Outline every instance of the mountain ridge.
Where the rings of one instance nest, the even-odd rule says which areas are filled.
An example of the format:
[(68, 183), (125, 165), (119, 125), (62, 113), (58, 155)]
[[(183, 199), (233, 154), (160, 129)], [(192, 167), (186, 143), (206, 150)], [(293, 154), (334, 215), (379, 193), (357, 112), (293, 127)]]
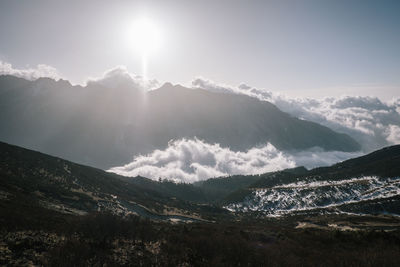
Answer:
[(217, 143), (236, 151), (245, 150), (269, 142), (279, 149), (286, 150), (299, 150), (319, 146), (326, 150), (355, 151), (360, 149), (360, 145), (349, 136), (335, 132), (324, 126), (295, 118), (281, 111), (270, 103), (246, 96), (213, 93), (198, 89), (191, 89), (167, 83), (158, 89), (142, 94), (137, 89), (124, 86), (110, 89), (97, 82), (93, 82), (84, 87), (71, 85), (68, 81), (47, 79), (30, 81), (10, 76), (0, 76), (0, 122), (3, 126), (0, 131), (1, 140), (37, 150), (84, 164), (105, 169), (129, 163), (135, 155), (151, 153), (154, 149), (165, 149), (171, 139), (192, 138), (197, 137), (209, 143)]
[(345, 212), (366, 213), (389, 213), (400, 214), (400, 145), (394, 145), (378, 150), (366, 155), (341, 162), (328, 167), (320, 167), (299, 173), (292, 173), (285, 170), (261, 175), (259, 180), (242, 189), (227, 196), (225, 200), (226, 206), (232, 210), (260, 212), (272, 215), (281, 215), (286, 213), (307, 212), (314, 210), (318, 212), (336, 212), (341, 213)]
[[(0, 163), (0, 194), (5, 201), (0, 208), (6, 208), (13, 205), (20, 205), (21, 200), (28, 203), (34, 208), (43, 208), (63, 213), (75, 215), (82, 215), (95, 212), (112, 213), (119, 216), (138, 215), (149, 218), (163, 220), (175, 219), (180, 220), (201, 220), (201, 216), (195, 215), (200, 211), (210, 209), (205, 205), (200, 206), (181, 199), (177, 200), (170, 195), (147, 186), (142, 186), (138, 183), (131, 183), (126, 178), (91, 167), (82, 165), (35, 151), (0, 142), (0, 155), (3, 160)], [(224, 214), (226, 210), (216, 209)], [(24, 207), (16, 206), (20, 209)]]
[[(285, 201), (275, 202), (285, 196), (293, 198), (300, 194), (314, 198), (322, 203), (330, 203), (331, 199), (337, 198), (345, 204), (339, 210), (368, 212), (369, 209), (379, 213), (385, 210), (400, 214), (396, 204), (400, 199), (399, 195), (400, 189), (400, 145), (388, 147), (364, 156), (339, 163), (331, 166), (309, 170), (301, 167), (257, 175), (237, 175), (229, 177), (213, 178), (192, 184), (176, 183), (168, 181), (155, 181), (142, 177), (124, 177), (98, 169), (78, 164), (38, 152), (0, 142), (0, 155), (3, 160), (0, 164), (0, 194), (9, 200), (23, 198), (30, 199), (30, 202), (61, 212), (67, 211), (74, 214), (83, 214), (96, 211), (110, 211), (120, 215), (136, 213), (153, 218), (167, 218), (173, 214), (179, 219), (195, 218), (200, 219), (199, 215), (206, 218), (233, 216), (221, 207), (227, 208), (232, 211), (241, 211), (242, 204), (251, 201), (255, 206), (254, 192), (269, 193), (277, 196), (263, 204), (274, 203), (280, 207), (286, 203)], [(291, 203), (302, 203), (312, 210), (328, 210), (323, 206), (309, 206), (314, 202), (306, 202), (300, 199), (293, 199)], [(363, 170), (365, 166), (370, 166), (371, 172), (354, 174), (350, 169)], [(264, 205), (252, 211), (269, 214)], [(358, 202), (346, 201), (359, 196), (363, 197)], [(322, 197), (330, 192), (334, 193), (331, 198)], [(385, 166), (379, 158), (384, 160)], [(172, 214), (169, 210), (175, 210)]]

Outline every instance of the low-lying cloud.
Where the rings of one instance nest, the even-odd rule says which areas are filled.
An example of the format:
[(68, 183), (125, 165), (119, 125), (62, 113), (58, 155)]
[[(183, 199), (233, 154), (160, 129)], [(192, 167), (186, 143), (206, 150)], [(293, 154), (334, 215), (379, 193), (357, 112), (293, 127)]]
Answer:
[(33, 68), (18, 69), (14, 68), (11, 64), (6, 62), (0, 61), (0, 75), (11, 75), (29, 80), (35, 80), (41, 77), (46, 77), (54, 79), (60, 79), (60, 75), (57, 70), (53, 67), (44, 64), (40, 64)]
[(277, 150), (271, 143), (261, 147), (256, 147), (244, 152), (236, 152), (226, 148), (222, 147), (218, 144), (210, 144), (198, 139), (180, 139), (182, 140), (171, 141), (165, 150), (156, 150), (149, 154), (136, 157), (132, 162), (123, 166), (110, 169), (109, 171), (122, 175), (134, 177), (139, 175), (156, 180), (160, 179), (165, 179), (172, 180), (176, 182), (185, 182), (190, 183), (211, 178), (239, 174), (258, 174), (290, 168), (298, 166), (304, 166), (308, 168), (330, 165), (337, 162), (361, 155), (360, 153), (351, 153), (335, 151), (327, 152), (317, 148), (305, 151), (297, 152), (284, 152)]
[(362, 145), (364, 151), (367, 152), (389, 145), (400, 143), (400, 98), (385, 102), (376, 97), (354, 96), (328, 97), (321, 99), (299, 98), (291, 98), (285, 95), (258, 89), (244, 84), (235, 87), (217, 83), (203, 78), (198, 78), (192, 81), (192, 86), (214, 92), (242, 94), (252, 96), (264, 101), (268, 101), (275, 104), (279, 108), (284, 111), (297, 117), (324, 125), (336, 131), (350, 135)]

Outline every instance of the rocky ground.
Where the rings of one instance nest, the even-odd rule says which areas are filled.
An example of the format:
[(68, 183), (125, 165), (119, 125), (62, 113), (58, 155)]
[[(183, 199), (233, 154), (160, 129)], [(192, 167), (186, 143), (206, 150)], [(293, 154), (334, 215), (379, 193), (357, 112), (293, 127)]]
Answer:
[(109, 214), (90, 214), (82, 216), (64, 214), (63, 221), (56, 221), (49, 226), (43, 220), (43, 224), (21, 225), (1, 225), (0, 238), (0, 266), (7, 266), (400, 266), (400, 219), (393, 216), (320, 215), (310, 216), (294, 216), (275, 218), (244, 218), (234, 221), (175, 223), (141, 219), (136, 216), (124, 218)]

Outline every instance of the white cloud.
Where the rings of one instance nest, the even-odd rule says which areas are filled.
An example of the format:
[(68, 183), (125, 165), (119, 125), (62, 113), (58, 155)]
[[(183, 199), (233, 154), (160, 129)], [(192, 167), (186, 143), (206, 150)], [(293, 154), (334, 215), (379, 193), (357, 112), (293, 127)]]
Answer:
[(93, 83), (97, 83), (109, 88), (116, 88), (120, 86), (132, 86), (136, 88), (140, 88), (146, 91), (154, 89), (158, 87), (159, 85), (158, 81), (154, 79), (150, 80), (144, 80), (142, 76), (133, 74), (128, 71), (126, 66), (117, 66), (106, 71), (105, 71), (101, 77), (93, 78), (89, 78), (86, 83), (88, 84)]
[(389, 127), (387, 133), (387, 139), (390, 143), (395, 144), (400, 144), (400, 127), (396, 125), (389, 125)]
[[(102, 76), (93, 78), (89, 77), (84, 84), (97, 83), (109, 88), (116, 88), (123, 85), (132, 86), (136, 88), (142, 89), (146, 91), (155, 89), (159, 87), (160, 85), (158, 81), (154, 79), (150, 79), (144, 80), (142, 76), (131, 73), (127, 70), (126, 66), (120, 65), (105, 71)], [(29, 80), (35, 80), (42, 77), (46, 77), (51, 78), (56, 80), (61, 79), (61, 76), (57, 70), (53, 67), (48, 65), (42, 64), (38, 64), (35, 68), (17, 69), (12, 66), (12, 64), (2, 61), (0, 61), (0, 75), (10, 75)]]
[(325, 151), (320, 148), (314, 148), (303, 151), (293, 152), (292, 153), (288, 152), (285, 154), (290, 158), (292, 158), (296, 162), (296, 166), (304, 166), (309, 169), (318, 167), (323, 166), (329, 166), (342, 161), (352, 158), (358, 157), (364, 154), (361, 152), (353, 152), (331, 151)]
[(159, 178), (173, 180), (177, 182), (193, 182), (210, 178), (238, 174), (259, 174), (272, 171), (280, 170), (297, 166), (304, 166), (309, 168), (318, 166), (329, 165), (350, 158), (355, 157), (360, 155), (360, 153), (350, 153), (333, 151), (327, 152), (317, 148), (306, 151), (290, 153), (278, 151), (271, 143), (261, 147), (256, 147), (244, 152), (236, 152), (222, 147), (218, 144), (209, 144), (197, 139), (191, 140), (181, 139), (183, 140), (171, 141), (165, 150), (156, 150), (149, 154), (144, 156), (138, 156), (130, 163), (124, 166), (112, 168), (108, 171), (113, 172), (121, 175), (134, 177), (138, 175), (157, 180)]
[(192, 81), (192, 86), (215, 92), (219, 92), (241, 94), (252, 96), (264, 101), (268, 101), (275, 104), (280, 109), (297, 117), (324, 125), (336, 131), (350, 135), (362, 145), (364, 151), (368, 152), (388, 145), (400, 142), (399, 135), (397, 130), (400, 126), (400, 98), (385, 102), (375, 97), (352, 96), (332, 97), (328, 97), (321, 99), (299, 98), (293, 98), (280, 94), (254, 88), (244, 84), (234, 87), (216, 83), (202, 78), (198, 78)]
[(207, 89), (209, 91), (219, 93), (241, 93), (241, 90), (237, 89), (239, 88), (232, 87), (228, 85), (221, 84), (221, 85), (216, 84), (211, 81), (207, 80), (203, 78), (199, 77), (192, 81), (192, 85), (197, 88)]
[(22, 78), (30, 80), (35, 80), (41, 77), (46, 77), (54, 79), (60, 79), (60, 75), (57, 70), (53, 67), (44, 64), (40, 64), (36, 66), (36, 68), (17, 69), (12, 66), (11, 64), (6, 62), (0, 61), (0, 75), (11, 75)]

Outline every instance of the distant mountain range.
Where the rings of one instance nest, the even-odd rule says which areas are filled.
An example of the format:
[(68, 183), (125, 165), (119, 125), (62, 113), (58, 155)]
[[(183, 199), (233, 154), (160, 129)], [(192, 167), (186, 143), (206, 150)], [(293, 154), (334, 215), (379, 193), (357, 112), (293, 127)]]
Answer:
[(84, 164), (105, 169), (130, 162), (135, 155), (145, 154), (157, 149), (164, 149), (171, 139), (192, 138), (196, 137), (210, 143), (218, 143), (233, 150), (242, 151), (269, 142), (281, 150), (302, 150), (314, 147), (320, 147), (326, 150), (355, 151), (360, 150), (360, 145), (352, 138), (315, 123), (295, 118), (281, 111), (273, 104), (246, 96), (214, 93), (198, 89), (191, 89), (166, 83), (159, 89), (144, 93), (128, 82), (122, 82), (112, 89), (95, 82), (90, 83), (86, 86), (72, 86), (68, 81), (62, 80), (57, 81), (47, 78), (40, 78), (34, 81), (30, 81), (12, 76), (0, 76), (0, 140), (29, 148)]

